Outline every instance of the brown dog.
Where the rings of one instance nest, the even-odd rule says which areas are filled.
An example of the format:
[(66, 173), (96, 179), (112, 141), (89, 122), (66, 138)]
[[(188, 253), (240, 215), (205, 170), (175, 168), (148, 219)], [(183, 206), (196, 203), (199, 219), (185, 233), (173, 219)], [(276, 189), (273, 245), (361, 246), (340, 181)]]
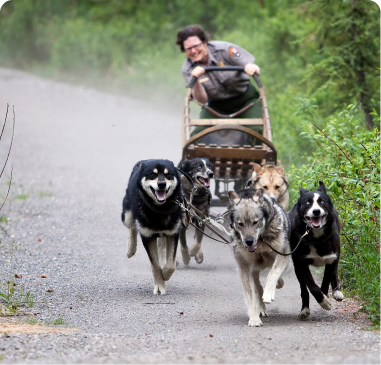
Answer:
[(262, 167), (258, 164), (254, 163), (254, 170), (251, 179), (251, 183), (254, 189), (263, 188), (266, 194), (281, 207), (286, 211), (287, 211), (289, 203), (288, 183), (288, 179), (284, 171), (283, 165), (277, 166), (270, 165), (266, 165)]

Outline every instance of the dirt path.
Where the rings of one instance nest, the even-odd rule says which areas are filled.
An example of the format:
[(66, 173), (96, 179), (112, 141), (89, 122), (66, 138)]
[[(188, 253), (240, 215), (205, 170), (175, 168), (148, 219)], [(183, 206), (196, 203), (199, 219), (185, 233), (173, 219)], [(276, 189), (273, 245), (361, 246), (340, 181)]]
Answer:
[[(9, 218), (0, 246), (0, 277), (2, 283), (10, 277), (10, 259), (12, 255), (14, 273), (23, 274), (22, 278), (15, 281), (37, 296), (33, 308), (26, 308), (30, 316), (13, 318), (13, 323), (23, 323), (22, 318), (32, 318), (29, 322), (51, 323), (60, 318), (68, 325), (55, 328), (77, 326), (82, 332), (31, 334), (18, 334), (14, 332), (0, 336), (0, 357), (3, 362), (66, 363), (360, 363), (380, 363), (379, 333), (368, 331), (369, 322), (357, 313), (358, 307), (354, 301), (333, 302), (334, 309), (329, 312), (322, 309), (312, 300), (312, 316), (302, 323), (297, 317), (301, 304), (298, 285), (291, 266), (286, 276), (284, 288), (278, 291), (275, 302), (268, 306), (269, 315), (262, 328), (249, 328), (242, 291), (231, 248), (205, 239), (203, 243), (205, 260), (201, 266), (192, 261), (188, 268), (181, 264), (167, 285), (168, 296), (154, 297), (151, 271), (147, 256), (141, 244), (135, 257), (127, 260), (127, 230), (120, 221), (121, 203), (132, 166), (137, 160), (147, 158), (167, 158), (177, 162), (181, 153), (180, 138), (181, 105), (171, 110), (156, 109), (151, 105), (140, 101), (41, 79), (18, 71), (0, 69), (0, 116), (5, 114), (6, 103), (14, 104), (16, 111), (16, 133), (11, 158), (14, 168), (14, 181), (9, 199), (0, 214)], [(8, 170), (0, 183), (0, 193), (5, 195)], [(6, 138), (0, 144), (2, 159), (6, 150)]]

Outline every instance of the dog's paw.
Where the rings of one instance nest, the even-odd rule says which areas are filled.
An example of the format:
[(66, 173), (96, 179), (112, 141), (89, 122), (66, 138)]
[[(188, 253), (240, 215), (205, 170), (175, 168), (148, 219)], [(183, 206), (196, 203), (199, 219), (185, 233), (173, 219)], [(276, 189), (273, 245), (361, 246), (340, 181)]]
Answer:
[(342, 301), (344, 298), (344, 296), (342, 292), (340, 291), (342, 290), (337, 290), (335, 291), (334, 291), (332, 295), (335, 300), (338, 301)]
[(267, 304), (270, 304), (273, 300), (274, 302), (275, 296), (275, 291), (271, 292), (265, 288), (264, 293), (262, 297), (263, 302)]
[(260, 309), (260, 317), (265, 318), (268, 316), (266, 310), (264, 309)]
[(137, 247), (132, 245), (128, 245), (127, 256), (129, 258), (133, 257), (135, 254), (137, 250)]
[(323, 296), (323, 301), (318, 304), (324, 309), (327, 310), (331, 310), (331, 304), (329, 299), (323, 294), (324, 298)]
[(248, 324), (249, 327), (261, 327), (263, 324), (259, 317), (255, 318), (250, 318)]
[(195, 261), (199, 264), (201, 264), (203, 261), (203, 252), (198, 252), (195, 257)]
[(308, 318), (310, 314), (310, 309), (306, 307), (307, 308), (303, 308), (299, 315), (299, 318), (302, 320), (304, 320)]
[(165, 285), (165, 284), (163, 285), (155, 285), (153, 293), (155, 295), (164, 295), (166, 294)]
[(277, 282), (276, 288), (279, 289), (281, 289), (284, 285), (284, 280), (281, 278), (279, 278)]

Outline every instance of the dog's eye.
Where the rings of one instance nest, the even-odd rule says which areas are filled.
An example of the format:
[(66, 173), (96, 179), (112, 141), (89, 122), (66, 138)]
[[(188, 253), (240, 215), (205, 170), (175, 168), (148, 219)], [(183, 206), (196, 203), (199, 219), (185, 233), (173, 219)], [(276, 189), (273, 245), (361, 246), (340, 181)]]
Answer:
[(241, 222), (238, 222), (238, 225), (242, 227), (245, 225)]
[(202, 166), (200, 165), (197, 166), (198, 169), (202, 169)]
[(311, 203), (310, 202), (306, 202), (306, 205), (311, 205)]
[(277, 185), (276, 184), (275, 189), (279, 189), (281, 187)]
[(263, 187), (266, 191), (268, 188), (267, 186), (263, 186)]
[(323, 206), (325, 202), (323, 200), (320, 202)]
[(255, 221), (254, 220), (253, 225), (255, 225), (259, 222), (257, 221)]

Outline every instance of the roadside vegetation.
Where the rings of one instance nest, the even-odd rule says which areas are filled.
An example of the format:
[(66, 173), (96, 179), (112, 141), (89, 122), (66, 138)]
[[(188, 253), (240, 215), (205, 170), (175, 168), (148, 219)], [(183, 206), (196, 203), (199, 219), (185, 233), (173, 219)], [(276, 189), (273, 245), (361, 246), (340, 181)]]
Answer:
[[(281, 162), (291, 176), (293, 192), (300, 186), (315, 190), (319, 179), (325, 182), (339, 212), (342, 225), (342, 239), (343, 251), (340, 267), (340, 276), (347, 294), (357, 295), (375, 324), (379, 323), (379, 172), (380, 57), (379, 46), (380, 13), (378, 5), (370, 0), (297, 0), (241, 1), (233, 6), (229, 0), (151, 0), (64, 0), (15, 0), (4, 4), (0, 13), (0, 65), (27, 70), (44, 76), (120, 92), (170, 105), (182, 105), (185, 89), (180, 69), (185, 57), (175, 45), (176, 33), (185, 25), (199, 23), (211, 34), (211, 38), (229, 41), (240, 45), (252, 53), (261, 69), (261, 75), (269, 105), (275, 144), (278, 149)], [(298, 197), (294, 193), (291, 203)]]

